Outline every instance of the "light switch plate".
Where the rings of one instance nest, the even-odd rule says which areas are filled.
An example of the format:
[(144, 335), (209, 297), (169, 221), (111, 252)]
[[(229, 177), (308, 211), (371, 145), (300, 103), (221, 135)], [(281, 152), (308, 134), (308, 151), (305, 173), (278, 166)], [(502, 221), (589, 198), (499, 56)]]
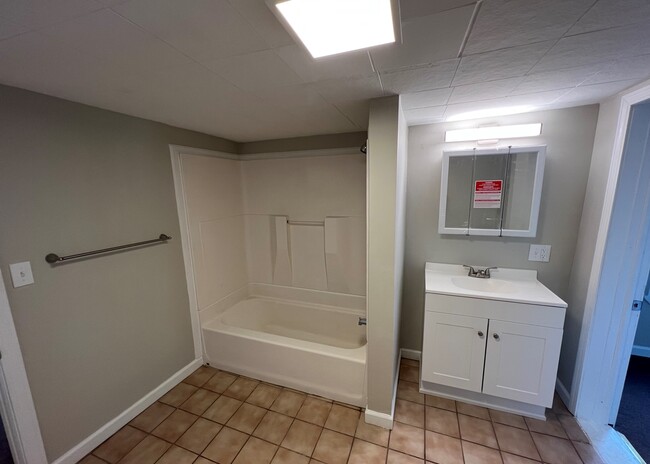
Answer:
[(546, 262), (550, 261), (551, 246), (547, 245), (531, 244), (530, 247), (528, 261)]
[(14, 288), (20, 287), (34, 283), (34, 280), (31, 268), (30, 262), (21, 262), (19, 263), (10, 264), (10, 271)]

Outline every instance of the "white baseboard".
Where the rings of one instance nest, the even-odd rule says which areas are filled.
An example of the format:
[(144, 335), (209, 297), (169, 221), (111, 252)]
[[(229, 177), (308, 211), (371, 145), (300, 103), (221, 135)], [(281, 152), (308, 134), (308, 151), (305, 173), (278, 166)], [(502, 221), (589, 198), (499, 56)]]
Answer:
[(393, 429), (393, 415), (378, 412), (367, 409), (365, 411), (365, 422), (369, 424), (378, 426), (387, 429)]
[(561, 399), (572, 414), (575, 414), (575, 412), (572, 408), (571, 395), (566, 387), (560, 379), (556, 377), (556, 385), (555, 389)]
[(400, 352), (400, 356), (403, 358), (419, 361), (421, 360), (421, 351), (403, 348), (401, 348)]
[(200, 358), (193, 361), (178, 371), (160, 385), (146, 395), (119, 415), (107, 423), (53, 462), (52, 464), (75, 464), (130, 421), (161, 397), (182, 380), (203, 364), (203, 360)]
[(631, 354), (633, 355), (645, 357), (650, 357), (650, 347), (647, 347), (638, 345), (634, 345)]

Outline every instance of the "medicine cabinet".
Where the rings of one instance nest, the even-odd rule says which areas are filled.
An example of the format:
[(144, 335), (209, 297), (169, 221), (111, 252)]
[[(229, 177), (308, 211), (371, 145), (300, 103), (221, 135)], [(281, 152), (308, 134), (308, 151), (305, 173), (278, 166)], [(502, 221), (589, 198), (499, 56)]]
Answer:
[(501, 149), (480, 149), (443, 152), (443, 159), (439, 216), (439, 234), (491, 236), (535, 237), (537, 226), (544, 170), (545, 146), (530, 146), (528, 147), (512, 147)]

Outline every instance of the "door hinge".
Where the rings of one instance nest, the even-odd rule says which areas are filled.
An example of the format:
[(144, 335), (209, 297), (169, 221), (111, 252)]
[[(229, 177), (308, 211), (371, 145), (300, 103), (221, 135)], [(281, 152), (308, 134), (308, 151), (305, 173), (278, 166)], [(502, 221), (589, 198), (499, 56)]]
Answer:
[(632, 306), (632, 311), (641, 311), (642, 305), (642, 301), (640, 300), (634, 300)]

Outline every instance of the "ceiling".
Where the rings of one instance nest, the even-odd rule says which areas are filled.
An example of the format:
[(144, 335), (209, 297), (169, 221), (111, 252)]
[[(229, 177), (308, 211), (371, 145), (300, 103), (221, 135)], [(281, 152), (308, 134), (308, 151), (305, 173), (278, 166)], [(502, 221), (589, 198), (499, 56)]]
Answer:
[[(468, 111), (507, 106), (524, 106), (536, 109), (565, 107), (597, 102), (650, 77), (650, 0), (484, 0), (470, 29), (475, 0), (401, 0), (402, 42), (315, 60), (285, 31), (262, 0), (4, 0), (0, 2), (0, 83), (228, 138), (238, 142), (364, 130), (368, 127), (368, 99), (402, 93), (408, 122), (417, 124), (440, 121)], [(457, 57), (467, 30), (470, 34), (461, 56)]]

